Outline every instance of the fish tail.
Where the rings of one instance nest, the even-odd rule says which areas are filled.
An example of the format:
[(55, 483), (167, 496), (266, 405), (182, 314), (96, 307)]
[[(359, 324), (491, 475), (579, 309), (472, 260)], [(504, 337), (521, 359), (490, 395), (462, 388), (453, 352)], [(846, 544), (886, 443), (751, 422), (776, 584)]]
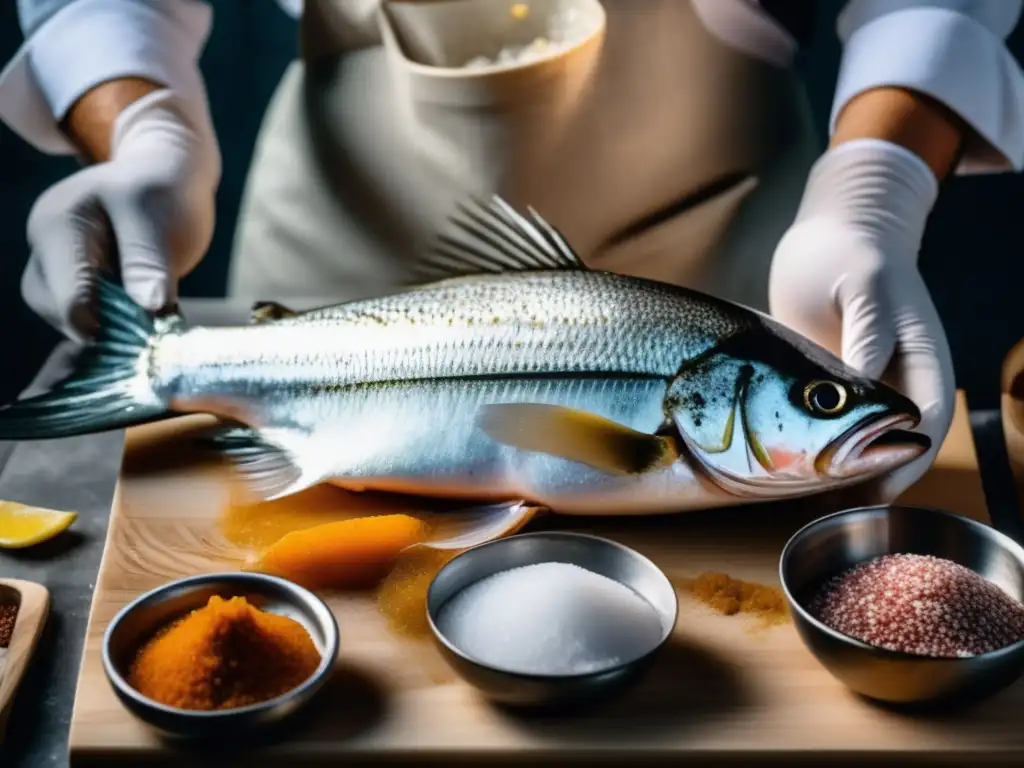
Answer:
[(152, 342), (162, 334), (157, 324), (175, 321), (154, 320), (117, 285), (97, 277), (99, 328), (95, 339), (80, 355), (71, 374), (45, 393), (14, 402), (0, 409), (0, 440), (27, 440), (59, 438), (129, 427), (170, 416), (166, 404), (154, 391), (149, 378), (147, 365)]

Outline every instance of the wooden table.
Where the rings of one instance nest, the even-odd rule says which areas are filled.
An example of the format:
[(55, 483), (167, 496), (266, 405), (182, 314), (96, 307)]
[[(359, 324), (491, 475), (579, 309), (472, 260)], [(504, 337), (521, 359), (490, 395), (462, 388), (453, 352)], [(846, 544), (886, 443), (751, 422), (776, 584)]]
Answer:
[[(1024, 758), (1024, 730), (1018, 722), (1024, 707), (1024, 682), (968, 711), (925, 719), (906, 716), (873, 705), (849, 693), (814, 661), (789, 623), (765, 629), (754, 616), (722, 616), (682, 594), (676, 634), (655, 666), (624, 696), (583, 715), (525, 719), (488, 706), (446, 666), (429, 643), (394, 637), (369, 596), (330, 596), (341, 630), (341, 649), (336, 678), (288, 738), (265, 745), (243, 757), (247, 765), (352, 764), (367, 760), (412, 764), (504, 759), (562, 764), (574, 759), (625, 758), (632, 762), (659, 757), (687, 766), (704, 759), (729, 757), (751, 763), (807, 757), (834, 763), (848, 757), (903, 764), (913, 757), (975, 765), (996, 758), (1018, 765)], [(177, 465), (170, 433), (187, 427), (180, 421), (131, 430), (94, 599), (72, 723), (71, 754), (74, 765), (176, 764), (185, 759), (192, 765), (223, 763), (225, 756), (186, 755), (165, 745), (121, 707), (106, 681), (100, 663), (100, 641), (108, 621), (127, 602), (144, 591), (178, 577), (236, 567), (241, 553), (226, 541), (216, 524), (227, 493), (220, 469)], [(817, 498), (812, 501), (630, 520), (558, 520), (559, 525), (615, 538), (654, 559), (674, 579), (685, 579), (707, 570), (724, 571), (737, 578), (776, 585), (779, 552), (789, 536), (810, 519), (850, 504), (850, 499)], [(938, 506), (988, 522), (964, 397), (960, 395), (954, 425), (931, 472), (902, 499), (909, 503)]]

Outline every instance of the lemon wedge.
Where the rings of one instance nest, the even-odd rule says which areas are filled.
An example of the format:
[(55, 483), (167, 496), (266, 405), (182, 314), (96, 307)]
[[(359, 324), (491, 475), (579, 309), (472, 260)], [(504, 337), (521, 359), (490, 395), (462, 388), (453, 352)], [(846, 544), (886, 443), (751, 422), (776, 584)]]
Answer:
[(36, 507), (16, 502), (0, 500), (0, 548), (14, 549), (28, 547), (47, 541), (67, 529), (77, 517), (77, 513)]

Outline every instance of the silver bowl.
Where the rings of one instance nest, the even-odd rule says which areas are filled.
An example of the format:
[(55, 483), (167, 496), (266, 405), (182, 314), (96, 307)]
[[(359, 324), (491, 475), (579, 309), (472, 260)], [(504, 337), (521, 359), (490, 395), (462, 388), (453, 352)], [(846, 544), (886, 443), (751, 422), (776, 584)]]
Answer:
[[(140, 596), (121, 610), (110, 623), (103, 637), (102, 660), (106, 675), (118, 698), (135, 716), (167, 736), (194, 739), (213, 737), (217, 739), (280, 723), (307, 703), (329, 678), (338, 651), (339, 635), (336, 620), (327, 605), (311, 592), (287, 580), (257, 573), (232, 572), (201, 575), (171, 582)], [(306, 628), (321, 656), (321, 663), (311, 677), (294, 689), (274, 699), (248, 706), (212, 711), (188, 710), (167, 706), (142, 695), (127, 682), (128, 669), (139, 648), (157, 630), (194, 609), (203, 607), (213, 595), (224, 597), (243, 596), (255, 607), (295, 619)]]
[[(495, 703), (517, 707), (546, 708), (597, 698), (600, 694), (609, 693), (634, 678), (666, 643), (675, 628), (678, 611), (678, 601), (674, 587), (663, 572), (652, 562), (635, 551), (613, 541), (589, 535), (564, 532), (537, 532), (504, 538), (469, 549), (451, 560), (434, 577), (427, 594), (427, 618), (435, 641), (445, 659), (462, 678)], [(653, 607), (661, 620), (662, 632), (659, 642), (638, 657), (608, 668), (574, 675), (526, 674), (490, 665), (464, 653), (439, 630), (435, 620), (443, 605), (461, 590), (486, 577), (516, 567), (556, 561), (576, 565), (614, 580), (632, 589)]]
[(958, 563), (991, 580), (1016, 599), (1024, 601), (1024, 549), (1007, 536), (986, 525), (952, 513), (928, 508), (900, 506), (878, 506), (853, 509), (826, 516), (804, 526), (787, 543), (780, 558), (780, 579), (799, 635), (808, 649), (831, 674), (850, 689), (868, 698), (896, 705), (941, 706), (972, 701), (993, 694), (1017, 680), (1024, 671), (1024, 640), (999, 650), (967, 658), (933, 658), (891, 651), (867, 644), (832, 629), (812, 617), (806, 608), (815, 591), (828, 579), (853, 566), (887, 554), (901, 553), (937, 556)]

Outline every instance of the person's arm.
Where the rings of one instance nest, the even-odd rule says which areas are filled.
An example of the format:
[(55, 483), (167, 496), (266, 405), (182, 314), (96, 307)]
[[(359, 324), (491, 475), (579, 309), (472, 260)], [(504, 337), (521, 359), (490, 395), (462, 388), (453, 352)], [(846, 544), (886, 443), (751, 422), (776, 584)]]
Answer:
[(145, 310), (156, 312), (176, 304), (178, 281), (202, 259), (212, 237), (221, 161), (197, 61), (209, 27), (210, 7), (194, 0), (23, 0), (19, 9), (27, 40), (0, 77), (0, 117), (27, 141), (46, 153), (79, 155), (87, 165), (44, 191), (31, 209), (26, 228), (31, 253), (22, 280), (22, 296), (34, 311), (68, 335), (83, 337), (94, 331), (91, 271), (98, 267), (118, 274), (128, 294)]
[(940, 179), (952, 171), (963, 173), (1024, 170), (1024, 71), (1004, 43), (1021, 18), (1024, 0), (848, 0), (840, 16), (837, 29), (844, 46), (830, 120), (831, 147), (861, 138), (882, 139), (906, 148), (921, 157)]
[(839, 32), (844, 45), (831, 120), (829, 148), (811, 169), (795, 221), (775, 249), (768, 292), (774, 317), (840, 355), (845, 362), (871, 378), (885, 377), (921, 407), (921, 430), (933, 440), (926, 456), (888, 477), (881, 487), (882, 499), (889, 502), (926, 472), (948, 431), (954, 409), (955, 377), (943, 325), (916, 264), (926, 224), (939, 192), (940, 182), (952, 173), (1019, 170), (1024, 166), (1024, 75), (1003, 42), (1020, 18), (1023, 0), (849, 0), (840, 17)]
[(931, 97), (904, 88), (883, 86), (865, 91), (853, 97), (839, 113), (830, 142), (830, 149), (858, 139), (874, 139), (886, 141), (909, 150), (921, 158), (940, 181), (953, 170), (961, 155), (972, 130), (962, 118), (948, 107)]
[(201, 0), (18, 0), (19, 19), (26, 41), (0, 74), (0, 119), (35, 148), (54, 154), (86, 153), (96, 159), (108, 154), (113, 118), (141, 96), (163, 87), (173, 90), (200, 130), (212, 132), (198, 60), (211, 26), (211, 7)]
[(139, 99), (164, 87), (163, 85), (144, 78), (128, 77), (105, 82), (90, 89), (71, 105), (65, 118), (61, 123), (63, 129), (85, 157), (94, 162), (104, 162), (110, 159), (114, 125), (119, 115), (128, 107)]

